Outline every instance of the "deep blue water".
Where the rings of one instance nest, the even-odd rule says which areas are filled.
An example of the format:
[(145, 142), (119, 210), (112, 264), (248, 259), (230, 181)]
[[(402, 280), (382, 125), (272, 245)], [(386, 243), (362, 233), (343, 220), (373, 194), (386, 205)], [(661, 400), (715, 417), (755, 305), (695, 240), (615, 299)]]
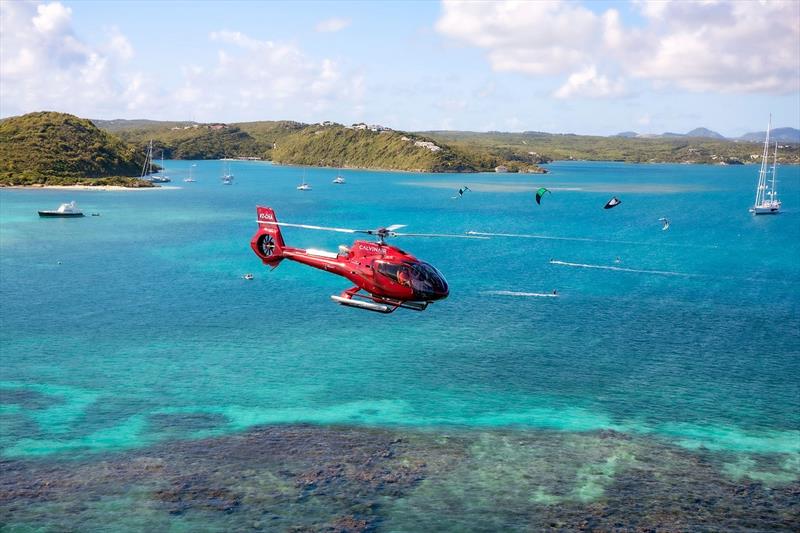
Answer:
[[(756, 218), (748, 213), (759, 169), (752, 166), (637, 165), (577, 162), (551, 164), (549, 175), (441, 175), (342, 170), (348, 184), (334, 186), (335, 169), (306, 169), (313, 192), (295, 191), (304, 170), (258, 162), (234, 162), (235, 186), (220, 185), (221, 163), (197, 161), (196, 183), (173, 182), (177, 189), (122, 192), (0, 189), (0, 317), (2, 455), (18, 457), (139, 447), (158, 441), (238, 431), (257, 424), (299, 422), (425, 427), (517, 427), (580, 431), (606, 428), (651, 436), (686, 447), (750, 454), (796, 455), (800, 450), (800, 167), (780, 168), (783, 214)], [(286, 261), (270, 273), (249, 249), (257, 203), (274, 207), (281, 221), (361, 228), (407, 223), (407, 232), (493, 232), (535, 235), (548, 238), (436, 239), (408, 238), (394, 243), (437, 266), (449, 280), (451, 295), (422, 313), (400, 310), (388, 316), (337, 306), (328, 298), (349, 286), (346, 280)], [(288, 245), (330, 249), (347, 242), (344, 235), (286, 228), (283, 233)], [(35, 211), (71, 200), (98, 216), (77, 220), (39, 219)], [(167, 413), (185, 422), (167, 428), (152, 423), (153, 417)], [(192, 162), (169, 161), (172, 177), (182, 176)], [(537, 207), (532, 192), (541, 185), (553, 190)], [(613, 194), (623, 201), (615, 210), (601, 209)], [(465, 183), (473, 190), (458, 201), (450, 198)], [(783, 467), (794, 477), (798, 465), (788, 460)], [(671, 219), (669, 231), (661, 231), (660, 216)], [(240, 278), (246, 271), (256, 274), (253, 282)], [(557, 289), (559, 298), (536, 296)]]

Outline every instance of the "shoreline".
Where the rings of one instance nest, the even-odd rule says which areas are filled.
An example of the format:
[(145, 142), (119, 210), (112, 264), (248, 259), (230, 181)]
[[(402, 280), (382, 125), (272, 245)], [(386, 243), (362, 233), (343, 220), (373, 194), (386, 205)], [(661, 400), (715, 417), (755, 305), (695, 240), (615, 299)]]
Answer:
[(119, 185), (100, 185), (96, 186), (90, 185), (16, 185), (14, 186), (6, 186), (0, 187), (0, 189), (42, 190), (82, 190), (105, 191), (129, 191), (152, 190), (178, 190), (183, 188), (179, 186), (165, 186), (143, 187), (127, 187)]

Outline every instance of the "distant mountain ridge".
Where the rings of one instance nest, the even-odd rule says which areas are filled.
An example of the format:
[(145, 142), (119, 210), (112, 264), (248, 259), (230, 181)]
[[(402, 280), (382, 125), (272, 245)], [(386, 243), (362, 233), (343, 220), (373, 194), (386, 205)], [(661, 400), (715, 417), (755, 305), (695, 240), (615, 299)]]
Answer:
[[(790, 127), (785, 127), (781, 128), (776, 128), (771, 130), (770, 137), (774, 141), (800, 144), (800, 130)], [(747, 133), (738, 138), (740, 140), (754, 142), (763, 142), (767, 131), (760, 131)]]
[(627, 131), (616, 134), (615, 137), (634, 138), (680, 138), (684, 137), (697, 138), (706, 138), (723, 140), (727, 138), (715, 131), (714, 131), (704, 127), (699, 127), (693, 129), (686, 133), (665, 132), (661, 134), (640, 134), (634, 131)]
[(725, 137), (717, 132), (716, 132), (704, 127), (700, 127), (694, 129), (690, 131), (685, 134), (686, 137), (696, 137), (707, 138), (724, 139)]
[[(612, 137), (635, 138), (703, 138), (734, 141), (763, 142), (766, 133), (765, 131), (751, 132), (738, 137), (729, 138), (705, 127), (698, 127), (684, 134), (672, 132), (665, 132), (661, 134), (642, 134), (632, 131), (625, 131), (612, 136)], [(771, 129), (770, 138), (776, 141), (789, 143), (800, 144), (800, 130), (789, 127)]]

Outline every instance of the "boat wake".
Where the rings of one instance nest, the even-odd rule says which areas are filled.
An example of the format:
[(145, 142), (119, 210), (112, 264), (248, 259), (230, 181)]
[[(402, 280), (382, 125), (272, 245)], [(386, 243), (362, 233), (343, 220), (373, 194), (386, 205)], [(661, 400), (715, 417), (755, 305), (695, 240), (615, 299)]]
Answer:
[(671, 271), (651, 270), (637, 269), (615, 266), (578, 263), (569, 262), (557, 260), (550, 260), (550, 264), (570, 267), (594, 269), (617, 271), (633, 273), (649, 274), (667, 276), (690, 277), (704, 277), (703, 275)]
[(522, 292), (513, 291), (501, 290), (494, 291), (484, 291), (483, 294), (490, 295), (504, 296), (527, 297), (557, 298), (560, 295), (551, 293)]

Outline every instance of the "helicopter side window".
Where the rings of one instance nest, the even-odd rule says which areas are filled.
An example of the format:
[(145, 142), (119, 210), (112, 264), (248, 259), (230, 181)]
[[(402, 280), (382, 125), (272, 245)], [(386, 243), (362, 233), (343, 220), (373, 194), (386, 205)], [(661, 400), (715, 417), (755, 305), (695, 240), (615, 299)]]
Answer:
[(407, 266), (383, 262), (376, 262), (375, 264), (378, 272), (388, 277), (394, 281), (406, 286), (410, 286), (410, 274)]
[(388, 277), (394, 281), (397, 281), (398, 266), (394, 264), (382, 262), (376, 262), (375, 264), (378, 272)]

